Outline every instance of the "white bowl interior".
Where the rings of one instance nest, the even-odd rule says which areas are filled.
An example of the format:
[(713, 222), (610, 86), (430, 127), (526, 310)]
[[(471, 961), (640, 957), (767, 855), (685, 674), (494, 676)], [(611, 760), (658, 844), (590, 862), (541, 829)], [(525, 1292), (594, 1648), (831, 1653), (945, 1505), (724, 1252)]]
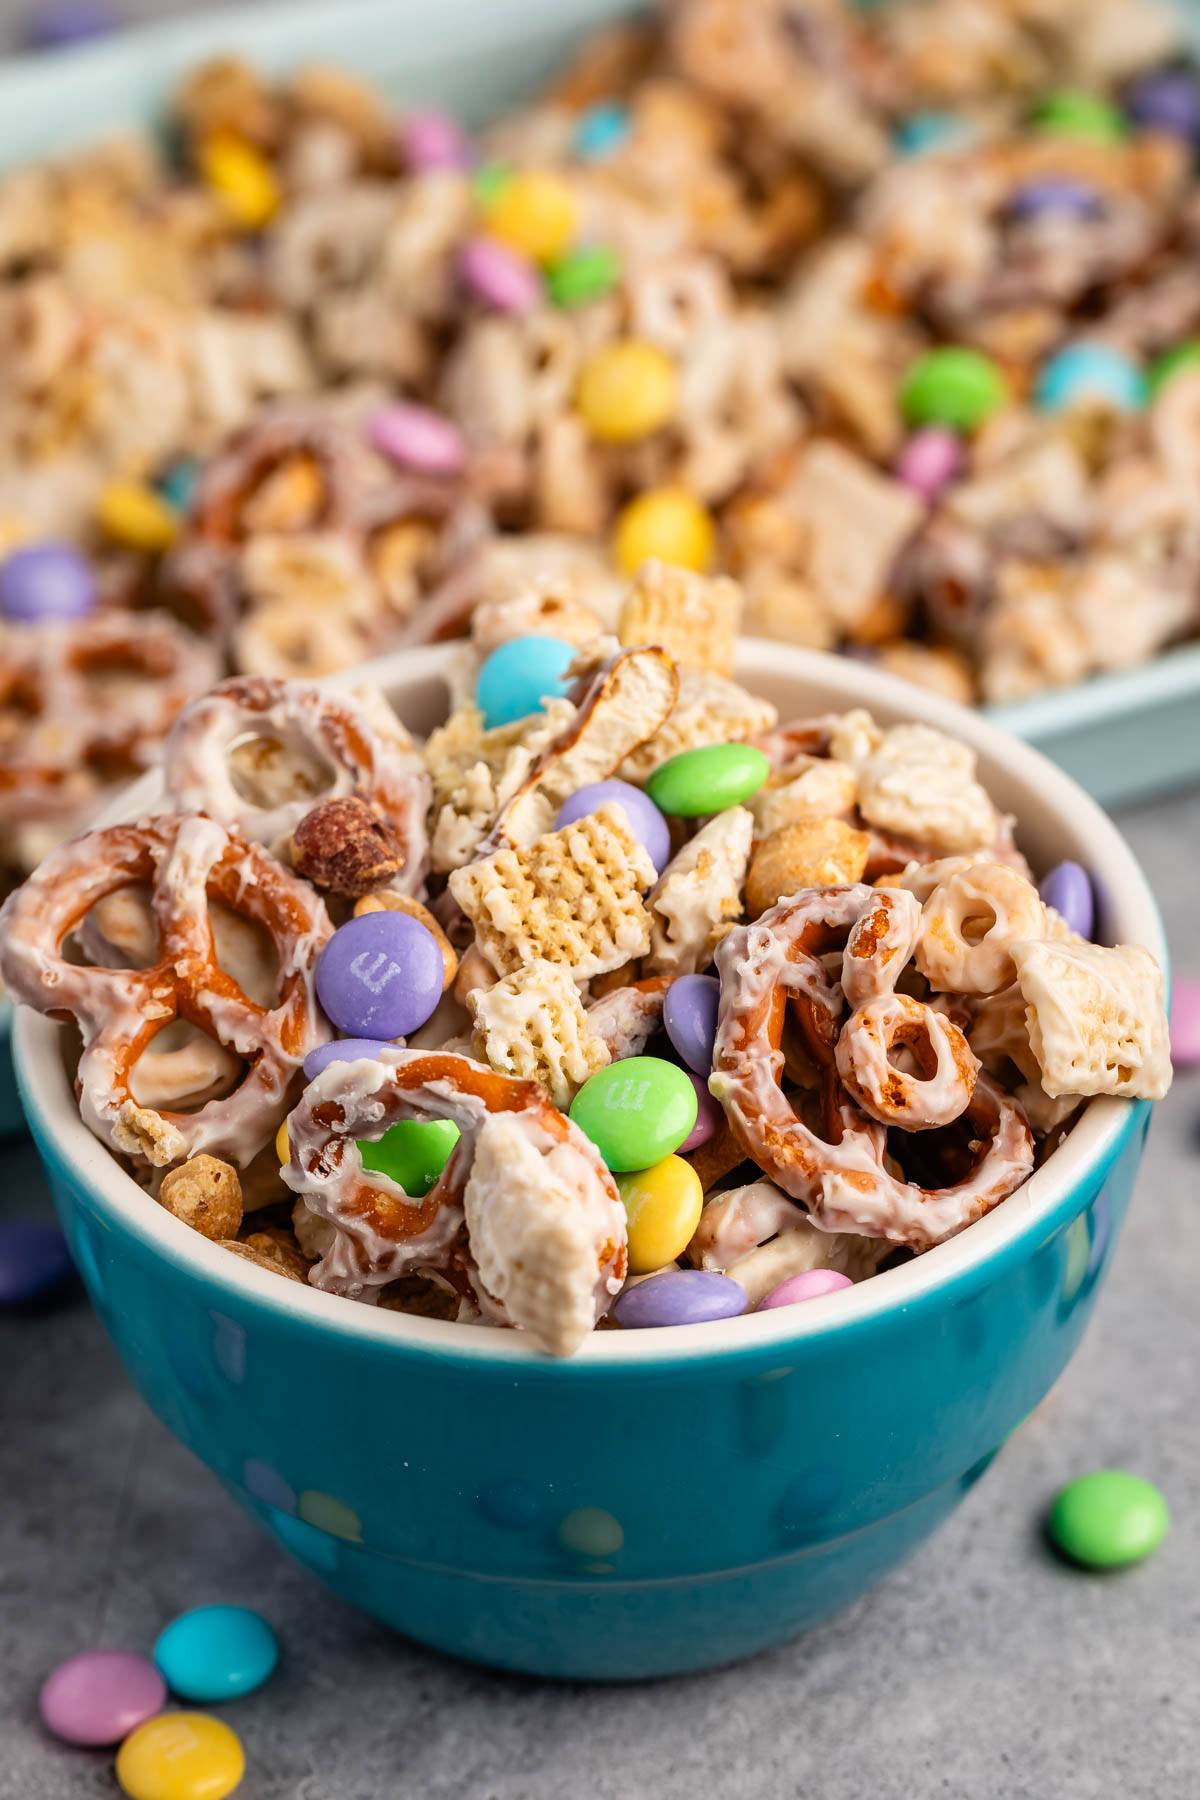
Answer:
[[(738, 656), (738, 679), (777, 705), (784, 720), (865, 705), (883, 723), (917, 718), (969, 742), (978, 753), (980, 777), (998, 806), (1017, 815), (1019, 843), (1037, 871), (1069, 856), (1089, 868), (1096, 883), (1103, 941), (1145, 944), (1165, 963), (1166, 949), (1156, 904), (1132, 853), (1106, 815), (1074, 782), (1033, 749), (1003, 733), (979, 715), (855, 662), (766, 641), (744, 639)], [(26, 1102), (65, 1162), (86, 1178), (99, 1206), (168, 1257), (265, 1304), (305, 1315), (313, 1324), (457, 1355), (544, 1361), (517, 1333), (489, 1327), (466, 1327), (377, 1309), (281, 1280), (208, 1242), (152, 1202), (84, 1126), (75, 1103), (58, 1025), (21, 1007), (14, 1036)], [(912, 1300), (980, 1263), (1035, 1226), (1061, 1196), (1112, 1151), (1131, 1103), (1103, 1097), (1090, 1103), (1065, 1141), (1021, 1189), (966, 1231), (922, 1256), (844, 1291), (797, 1307), (657, 1332), (599, 1332), (564, 1367), (643, 1363), (792, 1341)], [(330, 682), (344, 688), (370, 682), (382, 687), (409, 728), (424, 734), (445, 716), (454, 646), (401, 651)], [(162, 784), (155, 772), (135, 784), (106, 815), (107, 823), (157, 810)]]

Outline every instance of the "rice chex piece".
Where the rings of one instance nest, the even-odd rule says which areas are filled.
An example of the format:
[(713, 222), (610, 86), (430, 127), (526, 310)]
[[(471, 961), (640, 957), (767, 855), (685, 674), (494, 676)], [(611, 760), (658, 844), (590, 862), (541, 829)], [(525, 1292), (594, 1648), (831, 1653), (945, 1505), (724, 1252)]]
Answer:
[(539, 1081), (555, 1105), (565, 1111), (580, 1086), (611, 1059), (607, 1044), (592, 1031), (570, 970), (539, 957), (491, 987), (474, 989), (467, 1000), (475, 1025), (474, 1052), (500, 1073)]

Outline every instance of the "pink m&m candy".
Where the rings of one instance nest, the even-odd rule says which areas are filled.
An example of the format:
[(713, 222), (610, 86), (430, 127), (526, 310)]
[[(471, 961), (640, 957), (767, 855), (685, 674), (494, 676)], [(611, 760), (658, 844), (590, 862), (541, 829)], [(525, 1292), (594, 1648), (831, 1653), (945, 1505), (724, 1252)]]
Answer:
[(401, 133), (402, 150), (408, 166), (417, 171), (463, 168), (469, 165), (471, 158), (469, 143), (459, 124), (451, 115), (436, 109), (424, 109), (410, 114), (404, 122)]
[(459, 268), (462, 279), (473, 294), (494, 309), (507, 312), (527, 312), (537, 306), (544, 295), (541, 279), (533, 264), (495, 239), (479, 236), (469, 240), (460, 251)]
[(931, 426), (916, 431), (905, 444), (898, 459), (896, 471), (900, 481), (928, 501), (935, 500), (942, 490), (958, 473), (962, 466), (963, 454), (961, 441), (954, 432), (940, 426)]
[(398, 402), (381, 408), (370, 420), (369, 435), (374, 448), (398, 464), (425, 473), (437, 475), (457, 474), (463, 467), (466, 456), (465, 444), (458, 427), (443, 415), (424, 407)]
[(759, 1303), (758, 1311), (781, 1307), (816, 1298), (853, 1285), (847, 1276), (827, 1268), (820, 1268), (800, 1273), (786, 1280), (766, 1295)]
[(142, 1723), (159, 1712), (166, 1702), (166, 1685), (160, 1672), (145, 1657), (121, 1651), (95, 1651), (78, 1654), (59, 1665), (44, 1681), (39, 1698), (39, 1709), (45, 1726), (58, 1738), (77, 1745), (102, 1746), (117, 1743)]
[(697, 1096), (697, 1120), (689, 1135), (679, 1147), (677, 1154), (684, 1155), (705, 1143), (715, 1136), (724, 1119), (723, 1109), (709, 1092), (706, 1081), (690, 1070), (686, 1070)]
[(1200, 1064), (1200, 980), (1178, 978), (1173, 982), (1170, 1027), (1170, 1045), (1172, 1059), (1180, 1068)]

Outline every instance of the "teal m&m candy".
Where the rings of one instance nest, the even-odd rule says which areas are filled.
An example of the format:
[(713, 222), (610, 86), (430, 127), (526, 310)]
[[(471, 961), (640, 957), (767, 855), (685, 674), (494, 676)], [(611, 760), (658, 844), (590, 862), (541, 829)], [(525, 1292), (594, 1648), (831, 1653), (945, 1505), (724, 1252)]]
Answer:
[(570, 685), (565, 672), (578, 653), (576, 647), (562, 640), (547, 636), (530, 635), (501, 644), (485, 661), (479, 671), (476, 683), (476, 700), (488, 729), (509, 724), (542, 710), (544, 699), (565, 695)]
[(1128, 134), (1128, 123), (1120, 108), (1100, 97), (1080, 90), (1062, 89), (1046, 95), (1038, 102), (1033, 113), (1034, 124), (1043, 132), (1060, 136), (1084, 139), (1102, 143), (1120, 143)]
[(1080, 341), (1065, 346), (1054, 354), (1041, 369), (1036, 382), (1034, 396), (1037, 406), (1044, 411), (1054, 413), (1063, 412), (1080, 405), (1092, 405), (1119, 412), (1137, 412), (1145, 406), (1147, 395), (1146, 379), (1137, 364), (1115, 348), (1097, 341)]
[(545, 277), (547, 292), (556, 306), (568, 310), (586, 305), (602, 297), (612, 289), (620, 274), (620, 263), (616, 251), (606, 245), (589, 245), (573, 251), (549, 269)]
[(1151, 365), (1148, 375), (1148, 386), (1151, 397), (1156, 397), (1160, 391), (1175, 375), (1200, 366), (1200, 339), (1189, 339), (1162, 353)]
[(629, 136), (631, 124), (628, 108), (617, 102), (608, 101), (595, 104), (585, 110), (578, 118), (573, 136), (572, 147), (576, 155), (584, 160), (593, 161), (602, 160), (619, 150)]
[(647, 1169), (674, 1153), (690, 1134), (698, 1116), (697, 1094), (685, 1070), (656, 1057), (640, 1056), (612, 1063), (584, 1082), (571, 1105), (569, 1117), (596, 1146), (607, 1166), (618, 1173)]
[(215, 1702), (236, 1698), (257, 1689), (272, 1673), (278, 1660), (278, 1644), (271, 1626), (258, 1614), (246, 1608), (226, 1605), (211, 1605), (183, 1613), (164, 1629), (155, 1643), (152, 1659), (171, 1690), (180, 1697), (199, 1702)]
[(1121, 1470), (1097, 1470), (1068, 1483), (1055, 1497), (1046, 1525), (1053, 1545), (1069, 1559), (1085, 1567), (1100, 1570), (1116, 1569), (1143, 1560), (1159, 1546), (1168, 1531), (1169, 1515), (1165, 1498), (1155, 1486), (1137, 1475)]
[(744, 743), (702, 747), (680, 753), (655, 768), (646, 783), (646, 793), (662, 812), (680, 817), (697, 817), (717, 813), (747, 800), (763, 786), (770, 773), (770, 762), (763, 752)]
[(966, 434), (973, 431), (1005, 404), (1009, 394), (1003, 374), (989, 357), (967, 346), (945, 346), (925, 353), (910, 365), (903, 379), (899, 400), (905, 420), (912, 426), (942, 425)]
[(973, 134), (970, 123), (952, 112), (927, 111), (912, 115), (898, 124), (895, 134), (895, 142), (898, 153), (910, 157), (962, 146), (969, 142)]
[(438, 1179), (460, 1136), (459, 1127), (449, 1120), (403, 1120), (391, 1126), (379, 1140), (359, 1140), (358, 1146), (364, 1169), (385, 1175), (396, 1182), (410, 1198), (424, 1196)]

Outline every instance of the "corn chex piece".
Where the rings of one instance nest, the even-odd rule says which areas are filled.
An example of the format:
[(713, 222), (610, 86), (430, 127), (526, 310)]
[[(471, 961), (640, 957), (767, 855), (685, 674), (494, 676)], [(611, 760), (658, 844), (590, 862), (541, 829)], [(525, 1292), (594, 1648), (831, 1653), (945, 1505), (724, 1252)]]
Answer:
[(623, 645), (660, 645), (685, 669), (713, 672), (726, 677), (733, 674), (736, 640), (742, 612), (742, 594), (737, 584), (725, 577), (709, 579), (683, 568), (655, 560), (645, 563), (636, 575), (619, 617), (618, 635)]
[(1139, 946), (1105, 947), (1084, 942), (1059, 942), (1042, 940), (1011, 946), (1018, 982), (1028, 1010), (1029, 1040), (1041, 1072), (1042, 1085), (1049, 1096), (1109, 1094), (1134, 1098), (1159, 1099), (1170, 1087), (1171, 1072), (1161, 970), (1149, 951)]
[(773, 729), (779, 716), (773, 704), (753, 695), (734, 682), (711, 672), (685, 671), (681, 675), (678, 698), (668, 717), (653, 736), (629, 755), (618, 772), (622, 778), (639, 784), (661, 763), (686, 750), (710, 745), (748, 741)]
[(800, 820), (783, 826), (757, 843), (746, 878), (746, 904), (749, 915), (756, 918), (783, 898), (808, 888), (857, 883), (862, 878), (870, 847), (870, 837), (838, 818)]
[(501, 974), (509, 974), (538, 957), (567, 966), (580, 981), (645, 954), (650, 942), (650, 919), (641, 896), (655, 881), (655, 869), (646, 851), (629, 830), (622, 809), (609, 804), (586, 818), (538, 838), (525, 849), (505, 847), (450, 874), (449, 885), (456, 901), (475, 925), (477, 944)]
[(753, 817), (747, 808), (735, 806), (717, 815), (683, 847), (668, 865), (648, 901), (652, 917), (651, 954), (647, 967), (652, 974), (686, 975), (706, 966), (717, 943), (742, 915), (742, 895), (753, 834)]
[(556, 1107), (565, 1110), (578, 1089), (591, 1075), (611, 1061), (607, 1044), (592, 1031), (570, 970), (539, 957), (489, 988), (476, 988), (467, 1000), (475, 1025), (474, 1052), (501, 1073), (539, 1081)]

